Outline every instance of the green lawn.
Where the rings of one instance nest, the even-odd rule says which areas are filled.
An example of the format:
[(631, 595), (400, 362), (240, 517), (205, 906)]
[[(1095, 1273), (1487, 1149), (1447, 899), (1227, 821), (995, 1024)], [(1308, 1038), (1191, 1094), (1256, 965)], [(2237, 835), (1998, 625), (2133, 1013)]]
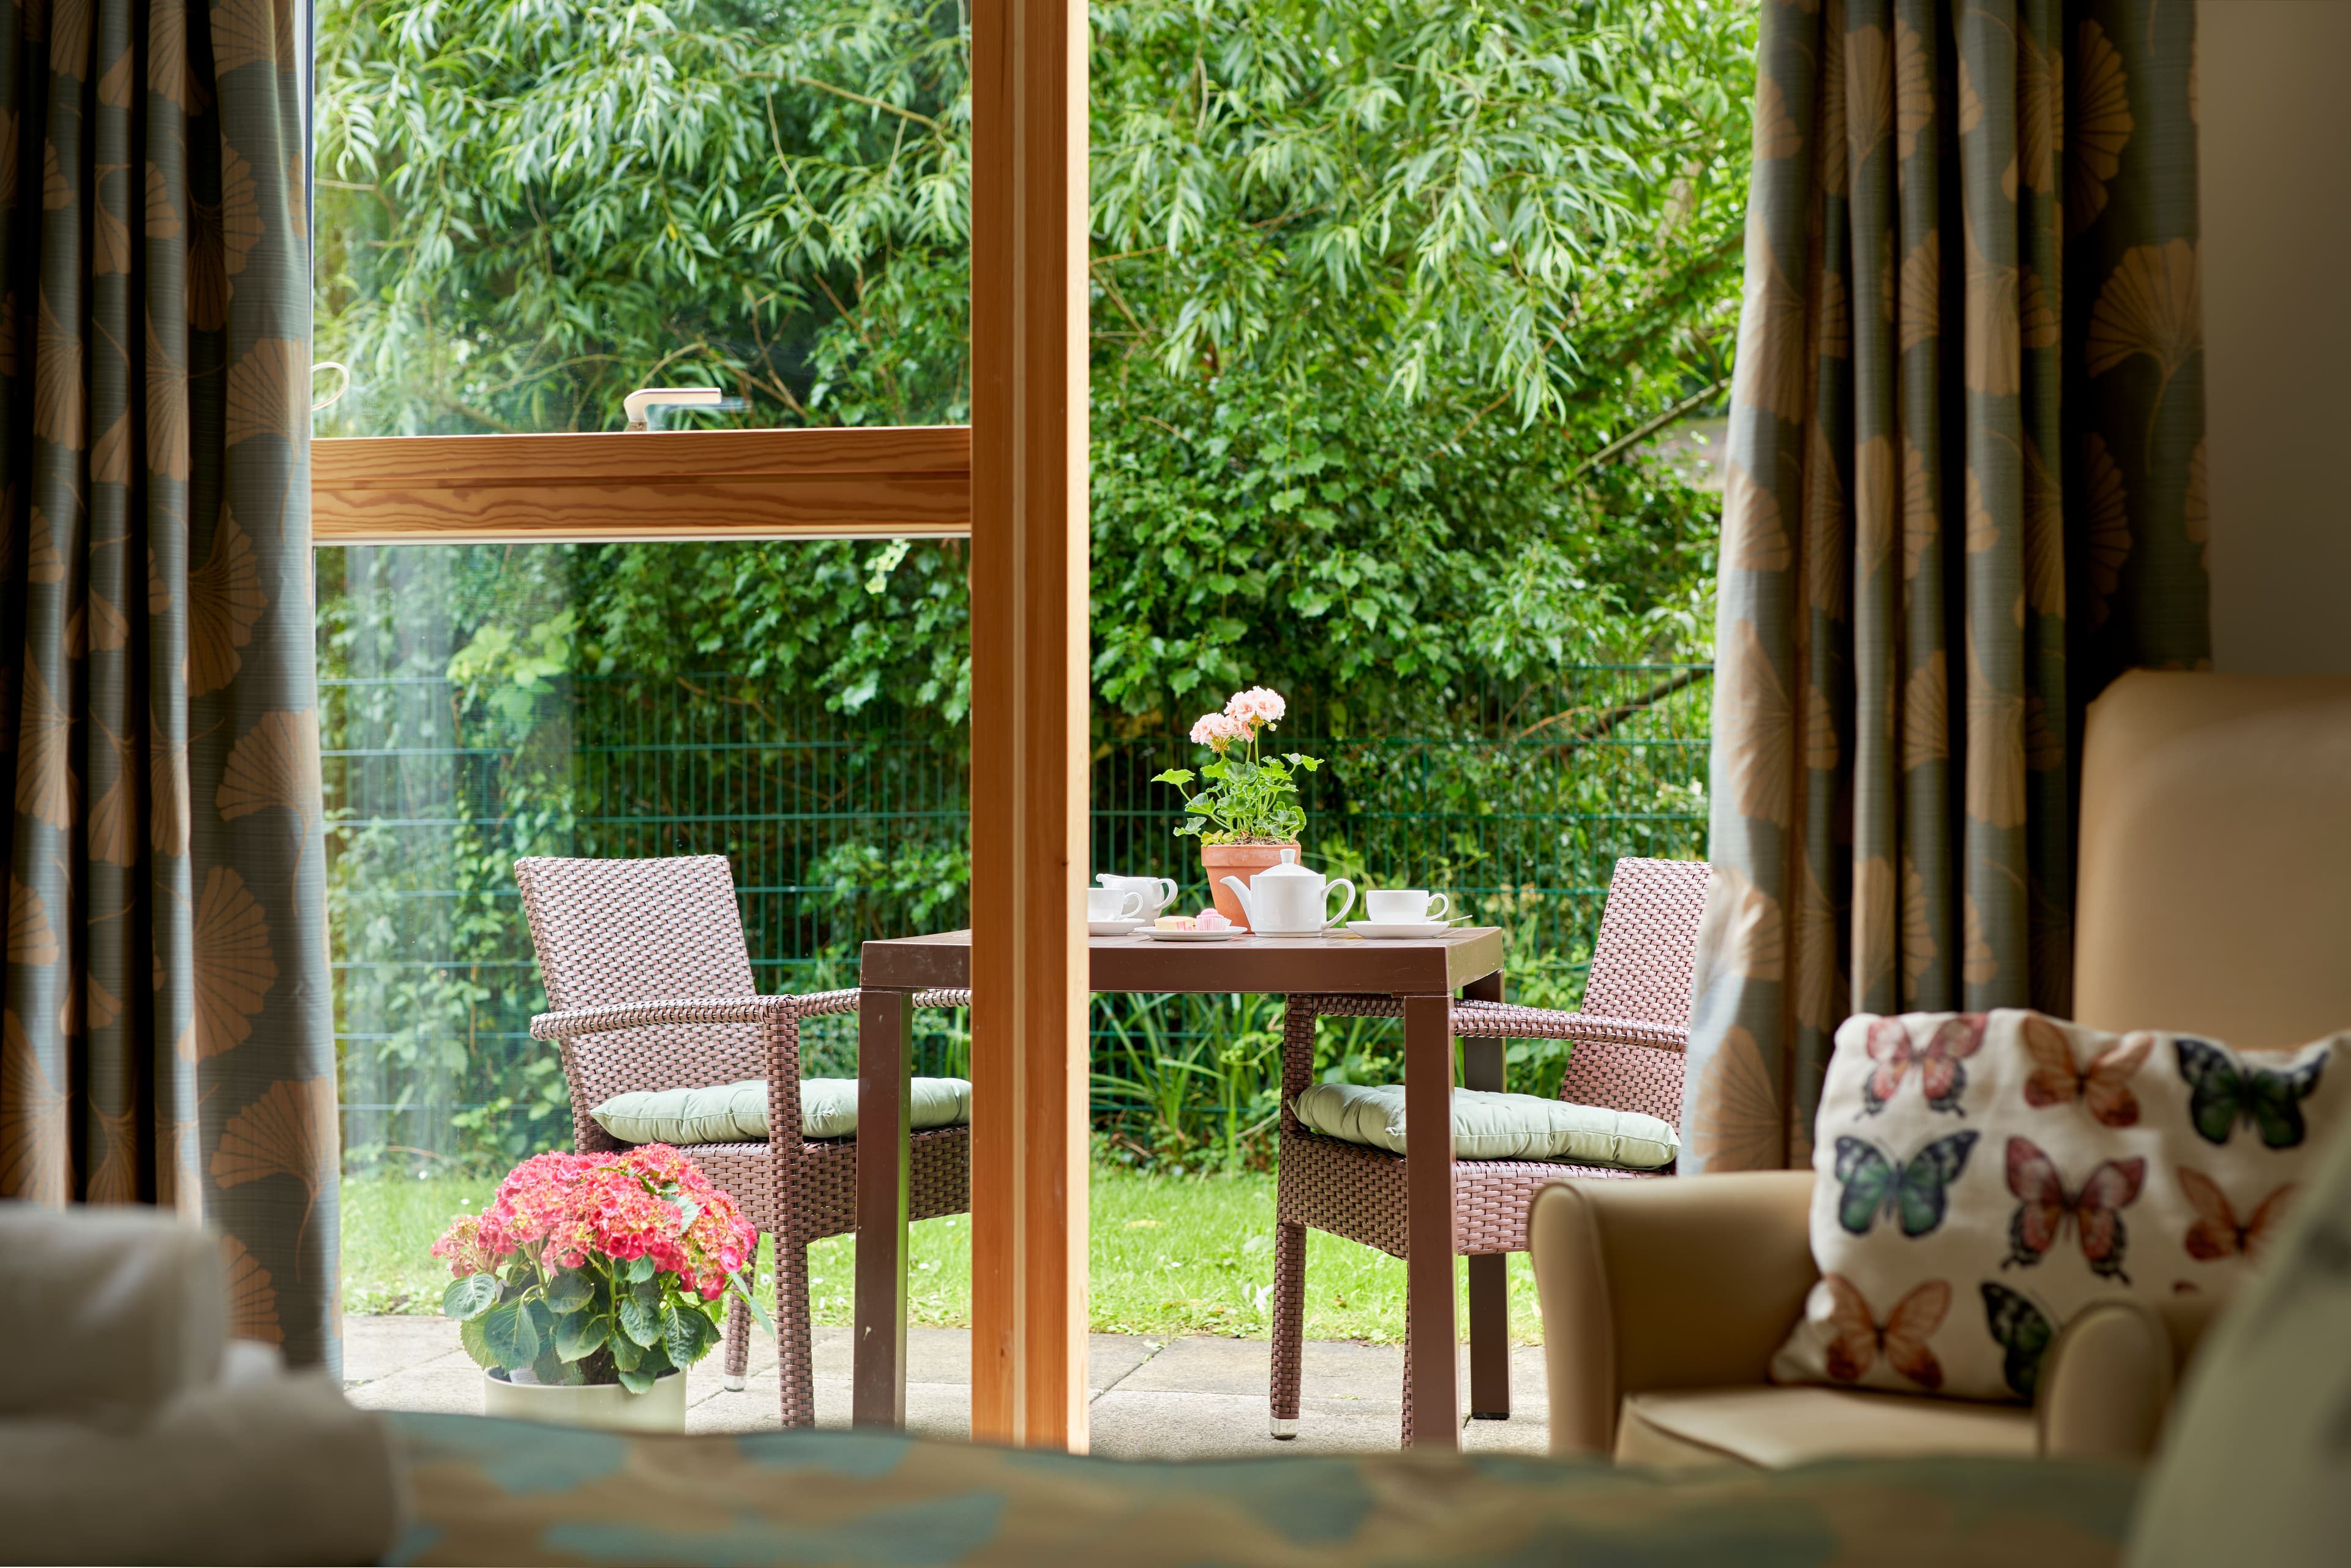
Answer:
[[(1270, 1176), (1168, 1177), (1097, 1166), (1091, 1190), (1091, 1319), (1097, 1332), (1152, 1334), (1209, 1333), (1263, 1338), (1270, 1329), (1274, 1184)], [(487, 1202), (496, 1184), (484, 1179), (348, 1178), (342, 1185), (344, 1288), (347, 1309), (362, 1312), (435, 1312), (447, 1275), (426, 1250), (452, 1216)], [(1308, 1249), (1308, 1336), (1396, 1343), (1403, 1336), (1405, 1271), (1402, 1262), (1344, 1240), (1312, 1232)], [(912, 1230), (909, 1292), (911, 1322), (937, 1327), (968, 1325), (970, 1221), (964, 1216), (918, 1223)], [(853, 1241), (842, 1236), (810, 1249), (812, 1312), (817, 1322), (847, 1324), (852, 1314)], [(1541, 1338), (1535, 1291), (1524, 1254), (1510, 1259), (1512, 1338), (1527, 1343)], [(770, 1261), (763, 1242), (763, 1279)]]

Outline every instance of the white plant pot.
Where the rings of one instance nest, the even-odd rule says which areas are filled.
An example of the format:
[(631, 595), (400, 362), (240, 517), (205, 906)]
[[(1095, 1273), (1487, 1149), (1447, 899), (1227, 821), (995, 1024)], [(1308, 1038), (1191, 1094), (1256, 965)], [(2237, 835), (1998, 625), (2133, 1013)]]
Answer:
[(517, 1418), (594, 1429), (680, 1434), (684, 1429), (686, 1373), (679, 1370), (655, 1379), (653, 1388), (641, 1396), (618, 1384), (566, 1385), (511, 1383), (498, 1379), (484, 1370), (484, 1413), (486, 1416)]

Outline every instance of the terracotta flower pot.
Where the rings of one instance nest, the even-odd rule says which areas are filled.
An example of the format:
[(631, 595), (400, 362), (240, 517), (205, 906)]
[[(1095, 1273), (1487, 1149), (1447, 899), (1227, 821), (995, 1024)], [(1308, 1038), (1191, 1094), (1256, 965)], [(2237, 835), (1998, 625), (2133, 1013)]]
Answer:
[(1286, 855), (1292, 860), (1300, 859), (1301, 845), (1292, 842), (1285, 844), (1203, 844), (1200, 852), (1217, 910), (1236, 925), (1247, 930), (1248, 921), (1238, 899), (1222, 881), (1228, 874), (1248, 884), (1256, 873), (1281, 862)]

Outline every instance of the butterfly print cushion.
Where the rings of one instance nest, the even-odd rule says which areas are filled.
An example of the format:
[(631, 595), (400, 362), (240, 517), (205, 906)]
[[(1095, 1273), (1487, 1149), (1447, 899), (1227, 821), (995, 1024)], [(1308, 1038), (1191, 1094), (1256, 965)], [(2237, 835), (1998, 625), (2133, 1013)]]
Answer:
[(1986, 1400), (2030, 1401), (2047, 1350), (2070, 1317), (2103, 1295), (2230, 1292), (2280, 1228), (2351, 1091), (2351, 1034), (2285, 1052), (2241, 1053), (2214, 1040), (2148, 1031), (2112, 1036), (2021, 1009), (1986, 1013), (1853, 1017), (1839, 1030), (1814, 1127), (1812, 1245), (1823, 1278), (1772, 1366), (1773, 1378)]

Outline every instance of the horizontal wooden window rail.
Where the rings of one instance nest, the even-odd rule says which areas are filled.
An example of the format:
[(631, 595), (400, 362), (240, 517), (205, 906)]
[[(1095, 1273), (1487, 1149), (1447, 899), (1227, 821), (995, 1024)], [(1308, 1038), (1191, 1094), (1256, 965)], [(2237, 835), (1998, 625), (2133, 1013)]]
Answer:
[(965, 425), (920, 427), (342, 438), (312, 443), (313, 540), (320, 545), (891, 537), (952, 538), (970, 533), (970, 432)]

